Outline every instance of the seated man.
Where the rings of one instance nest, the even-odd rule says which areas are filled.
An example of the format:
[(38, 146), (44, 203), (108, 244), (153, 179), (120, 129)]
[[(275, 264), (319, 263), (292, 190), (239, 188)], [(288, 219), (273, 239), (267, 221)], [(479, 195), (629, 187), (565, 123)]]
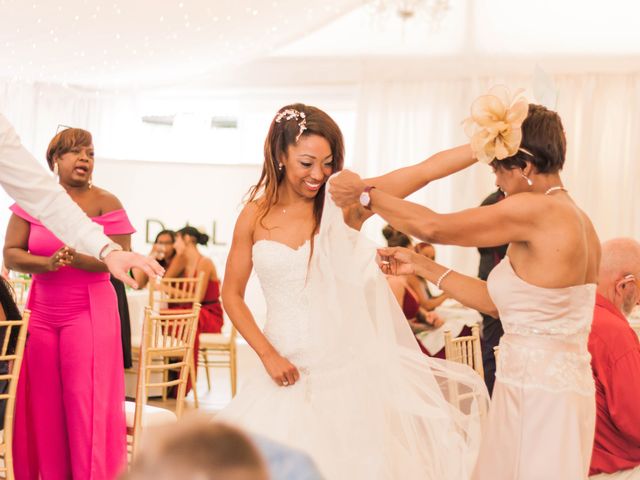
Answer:
[(323, 480), (313, 461), (307, 454), (262, 437), (249, 435), (234, 427), (220, 422), (212, 421), (209, 415), (191, 412), (176, 423), (146, 428), (143, 434), (140, 452), (134, 460), (128, 473), (123, 473), (119, 480), (306, 480)]
[(631, 239), (619, 238), (603, 243), (595, 311), (588, 345), (592, 358), (592, 365), (596, 388), (597, 413), (595, 438), (590, 470), (591, 479), (640, 479), (640, 343), (637, 336), (626, 319), (636, 305), (640, 304), (640, 243)]

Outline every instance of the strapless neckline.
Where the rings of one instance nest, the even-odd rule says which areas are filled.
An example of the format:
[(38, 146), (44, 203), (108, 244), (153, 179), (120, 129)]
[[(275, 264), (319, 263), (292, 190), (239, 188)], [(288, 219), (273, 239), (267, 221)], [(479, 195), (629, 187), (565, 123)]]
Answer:
[(545, 291), (552, 292), (560, 292), (568, 290), (578, 289), (587, 287), (592, 288), (596, 288), (598, 284), (592, 283), (588, 283), (577, 285), (573, 285), (565, 287), (542, 287), (531, 283), (525, 280), (516, 273), (514, 268), (508, 255), (506, 255), (502, 260), (513, 274), (513, 275), (519, 282), (528, 287)]
[(262, 243), (267, 244), (274, 244), (279, 245), (293, 252), (298, 252), (306, 248), (310, 243), (310, 239), (307, 239), (304, 243), (297, 247), (293, 247), (283, 242), (278, 241), (269, 239), (260, 239), (256, 241), (252, 244), (252, 249), (256, 247), (257, 245)]

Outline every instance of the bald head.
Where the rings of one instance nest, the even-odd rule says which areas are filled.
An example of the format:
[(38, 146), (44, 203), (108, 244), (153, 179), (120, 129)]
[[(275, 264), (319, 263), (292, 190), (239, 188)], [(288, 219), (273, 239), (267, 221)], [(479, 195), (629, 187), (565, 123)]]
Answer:
[(627, 316), (637, 303), (640, 296), (636, 286), (631, 282), (624, 279), (631, 274), (640, 279), (640, 243), (630, 238), (616, 238), (602, 244), (602, 249), (599, 273), (598, 292), (612, 302), (620, 310)]
[(636, 274), (640, 273), (640, 243), (630, 238), (616, 238), (602, 243), (602, 249), (600, 267), (600, 277), (617, 276), (622, 277), (629, 274)]

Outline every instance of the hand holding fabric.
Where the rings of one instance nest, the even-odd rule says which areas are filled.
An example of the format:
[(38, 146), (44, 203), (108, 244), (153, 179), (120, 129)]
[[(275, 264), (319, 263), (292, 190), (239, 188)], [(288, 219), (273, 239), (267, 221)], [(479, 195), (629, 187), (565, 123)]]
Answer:
[(416, 274), (416, 266), (426, 258), (407, 248), (397, 247), (389, 247), (376, 250), (378, 251), (377, 262), (383, 273), (390, 275), (411, 275)]

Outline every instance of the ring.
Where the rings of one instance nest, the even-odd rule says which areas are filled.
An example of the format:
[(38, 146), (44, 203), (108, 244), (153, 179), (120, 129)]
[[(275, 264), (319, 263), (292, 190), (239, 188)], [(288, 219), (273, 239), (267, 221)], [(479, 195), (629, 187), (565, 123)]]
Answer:
[(288, 386), (289, 382), (288, 384), (288, 380), (287, 382), (286, 380), (282, 382), (283, 386)]

